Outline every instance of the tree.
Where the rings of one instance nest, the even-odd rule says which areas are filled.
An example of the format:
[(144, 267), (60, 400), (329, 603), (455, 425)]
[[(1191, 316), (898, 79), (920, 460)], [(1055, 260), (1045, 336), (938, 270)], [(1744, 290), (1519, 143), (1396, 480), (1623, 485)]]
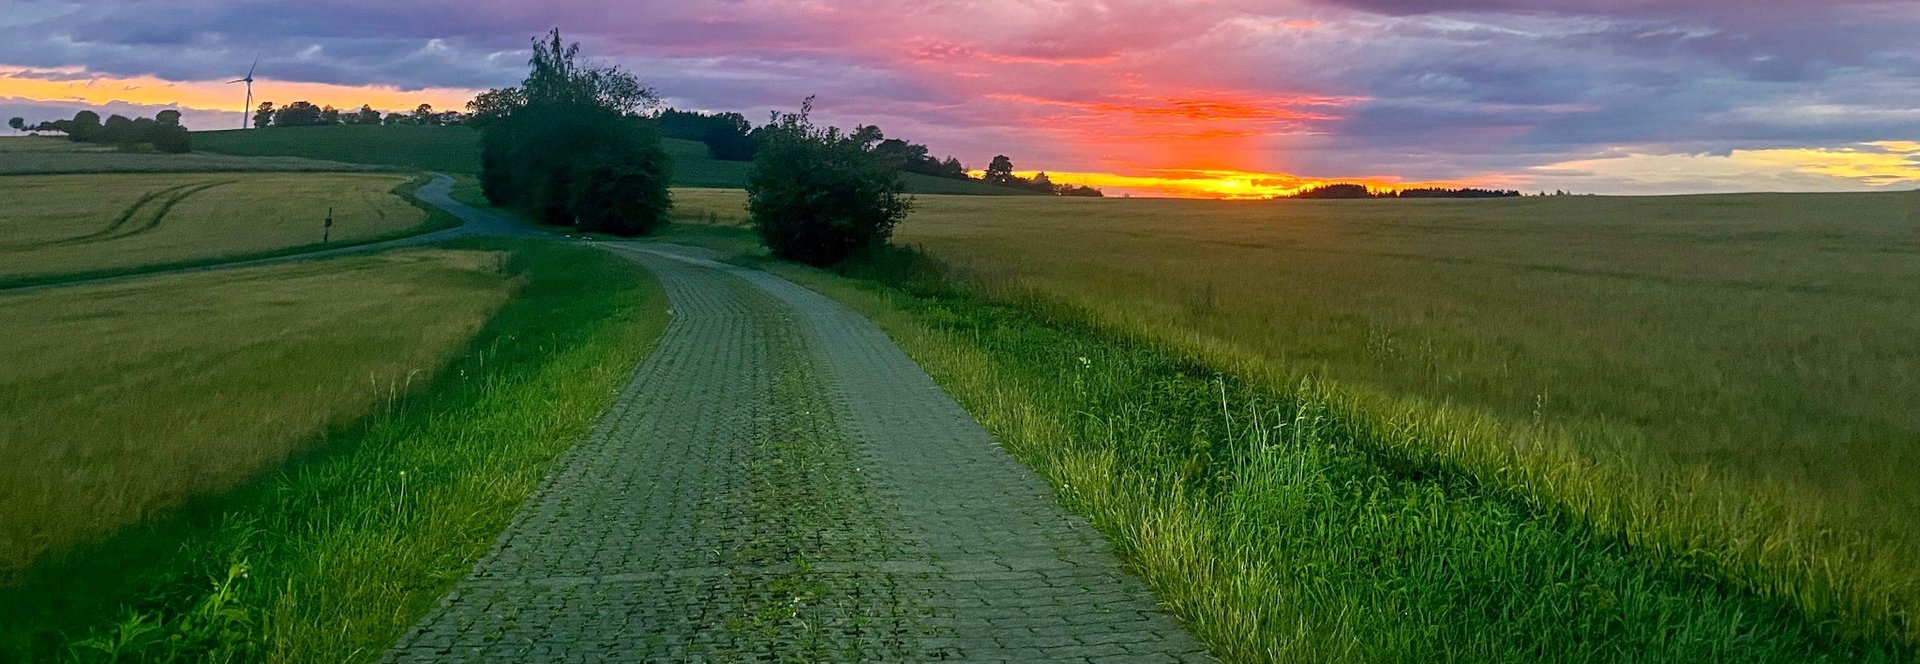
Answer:
[(482, 130), (488, 125), (507, 120), (512, 112), (527, 105), (525, 95), (519, 87), (500, 89), (491, 89), (478, 95), (466, 104), (471, 116), (470, 124)]
[(9, 119), (8, 126), (13, 129), (17, 133), (23, 130), (26, 125), (25, 119), (21, 117), (14, 117)]
[(97, 139), (103, 128), (98, 114), (90, 110), (83, 110), (76, 113), (69, 126), (66, 130), (69, 140), (76, 142), (91, 142)]
[[(580, 230), (630, 236), (643, 234), (663, 223), (670, 208), (668, 159), (656, 136), (632, 136), (611, 140), (612, 145), (633, 145), (633, 149), (598, 150), (573, 168), (570, 205), (576, 216), (576, 225)], [(639, 122), (626, 122), (614, 126), (625, 132), (654, 132), (652, 126)]]
[(272, 124), (276, 111), (273, 103), (263, 101), (257, 107), (253, 115), (253, 128), (259, 128), (266, 127)]
[(354, 115), (356, 124), (367, 125), (380, 125), (382, 117), (379, 111), (371, 108), (370, 105), (363, 105)]
[(819, 266), (835, 264), (858, 250), (886, 242), (894, 227), (910, 212), (912, 201), (903, 196), (898, 169), (887, 159), (866, 149), (878, 136), (864, 127), (849, 135), (834, 127), (818, 128), (809, 119), (812, 97), (804, 102), (799, 113), (774, 115), (755, 160), (748, 186), (748, 206), (752, 224), (775, 256)]
[(397, 112), (389, 112), (382, 118), (382, 124), (389, 126), (406, 124), (407, 117)]
[(322, 108), (306, 101), (297, 101), (273, 111), (272, 126), (279, 127), (312, 126), (321, 124)]
[(156, 150), (165, 153), (186, 153), (191, 151), (191, 141), (189, 131), (185, 127), (177, 124), (158, 124), (153, 134), (151, 142)]
[(1013, 164), (1006, 155), (996, 155), (983, 174), (983, 181), (991, 184), (1006, 185), (1015, 184), (1016, 178), (1013, 173)]
[(154, 119), (159, 124), (163, 126), (180, 126), (181, 113), (177, 110), (169, 109), (158, 112)]
[(410, 117), (410, 123), (418, 125), (435, 125), (439, 124), (439, 118), (434, 112), (430, 104), (423, 103), (415, 108)]
[(657, 95), (634, 76), (615, 67), (594, 67), (581, 62), (578, 44), (566, 44), (556, 28), (544, 40), (536, 39), (527, 77), (518, 88), (490, 90), (470, 101), (474, 126), (481, 131), (481, 190), (494, 204), (523, 210), (546, 223), (621, 234), (639, 234), (656, 226), (670, 210), (668, 160), (650, 120), (637, 113), (657, 103)]
[(887, 138), (878, 126), (862, 125), (856, 127), (850, 138), (864, 149), (870, 149)]
[(1364, 185), (1349, 183), (1335, 183), (1308, 188), (1292, 195), (1293, 198), (1312, 199), (1363, 199), (1372, 197), (1372, 193)]
[(317, 124), (326, 125), (335, 125), (340, 124), (341, 118), (341, 112), (330, 105), (321, 108), (318, 118)]

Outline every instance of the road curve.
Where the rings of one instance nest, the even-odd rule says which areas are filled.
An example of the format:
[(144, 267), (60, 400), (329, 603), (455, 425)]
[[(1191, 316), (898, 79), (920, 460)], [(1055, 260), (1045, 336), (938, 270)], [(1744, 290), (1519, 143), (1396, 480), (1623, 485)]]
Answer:
[(388, 662), (764, 661), (1207, 661), (1207, 655), (1181, 627), (1157, 609), (1144, 583), (1124, 572), (1102, 536), (1058, 504), (1047, 484), (1011, 457), (876, 326), (830, 299), (764, 272), (715, 262), (705, 250), (661, 244), (602, 242), (595, 245), (636, 261), (659, 276), (669, 295), (672, 323), (606, 414), (562, 459), (467, 578), (383, 658)]

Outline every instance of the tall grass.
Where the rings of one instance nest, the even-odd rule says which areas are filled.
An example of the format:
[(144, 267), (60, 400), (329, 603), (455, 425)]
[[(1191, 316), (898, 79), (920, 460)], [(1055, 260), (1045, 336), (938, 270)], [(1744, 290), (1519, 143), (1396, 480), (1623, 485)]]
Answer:
[[(1920, 460), (1920, 344), (1920, 202), (1920, 194), (1894, 193), (1443, 201), (1278, 202), (1022, 200), (924, 196), (895, 241), (923, 246), (973, 290), (1000, 301), (1044, 303), (1119, 336), (1148, 339), (1266, 387), (1290, 390), (1309, 379), (1322, 399), (1405, 433), (1383, 440), (1402, 454), (1463, 468), (1478, 480), (1567, 510), (1598, 532), (1713, 573), (1743, 590), (1788, 603), (1843, 633), (1920, 644), (1920, 519), (1920, 486), (1910, 475)], [(681, 220), (726, 222), (738, 209), (737, 194), (703, 192), (679, 199)]]
[(510, 253), (503, 269), (522, 285), (455, 359), (411, 395), (395, 390), (371, 417), (333, 429), (306, 457), (237, 490), (206, 499), (35, 567), (27, 582), (0, 589), (0, 660), (349, 662), (371, 660), (439, 599), (486, 549), (556, 456), (585, 431), (666, 324), (664, 295), (650, 278), (631, 264), (601, 252), (542, 243), (487, 240), (460, 243), (462, 249)]

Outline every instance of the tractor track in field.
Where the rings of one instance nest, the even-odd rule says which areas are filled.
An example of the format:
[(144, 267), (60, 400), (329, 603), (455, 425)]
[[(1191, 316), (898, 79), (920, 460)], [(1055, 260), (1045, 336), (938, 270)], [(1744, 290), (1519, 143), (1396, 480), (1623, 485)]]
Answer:
[(1209, 661), (1196, 641), (1161, 611), (1143, 582), (1124, 571), (1102, 535), (1058, 504), (1050, 487), (1012, 457), (877, 327), (845, 306), (771, 274), (715, 261), (707, 250), (650, 243), (594, 242), (655, 272), (667, 291), (672, 319), (664, 335), (590, 433), (566, 453), (467, 578), (385, 655), (384, 662), (772, 661)]

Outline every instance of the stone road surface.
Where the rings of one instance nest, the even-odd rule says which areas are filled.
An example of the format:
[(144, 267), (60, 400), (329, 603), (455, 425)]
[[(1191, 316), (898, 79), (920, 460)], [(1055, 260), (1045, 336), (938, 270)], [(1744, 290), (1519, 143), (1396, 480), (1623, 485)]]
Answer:
[(843, 306), (768, 273), (714, 262), (703, 250), (655, 244), (600, 243), (657, 273), (669, 294), (672, 321), (656, 347), (590, 434), (566, 454), (467, 579), (385, 656), (388, 662), (781, 661), (1206, 661), (1206, 654), (1180, 626), (1158, 610), (1143, 583), (1123, 571), (1101, 535), (1057, 504), (1048, 486), (1014, 459), (875, 326)]

